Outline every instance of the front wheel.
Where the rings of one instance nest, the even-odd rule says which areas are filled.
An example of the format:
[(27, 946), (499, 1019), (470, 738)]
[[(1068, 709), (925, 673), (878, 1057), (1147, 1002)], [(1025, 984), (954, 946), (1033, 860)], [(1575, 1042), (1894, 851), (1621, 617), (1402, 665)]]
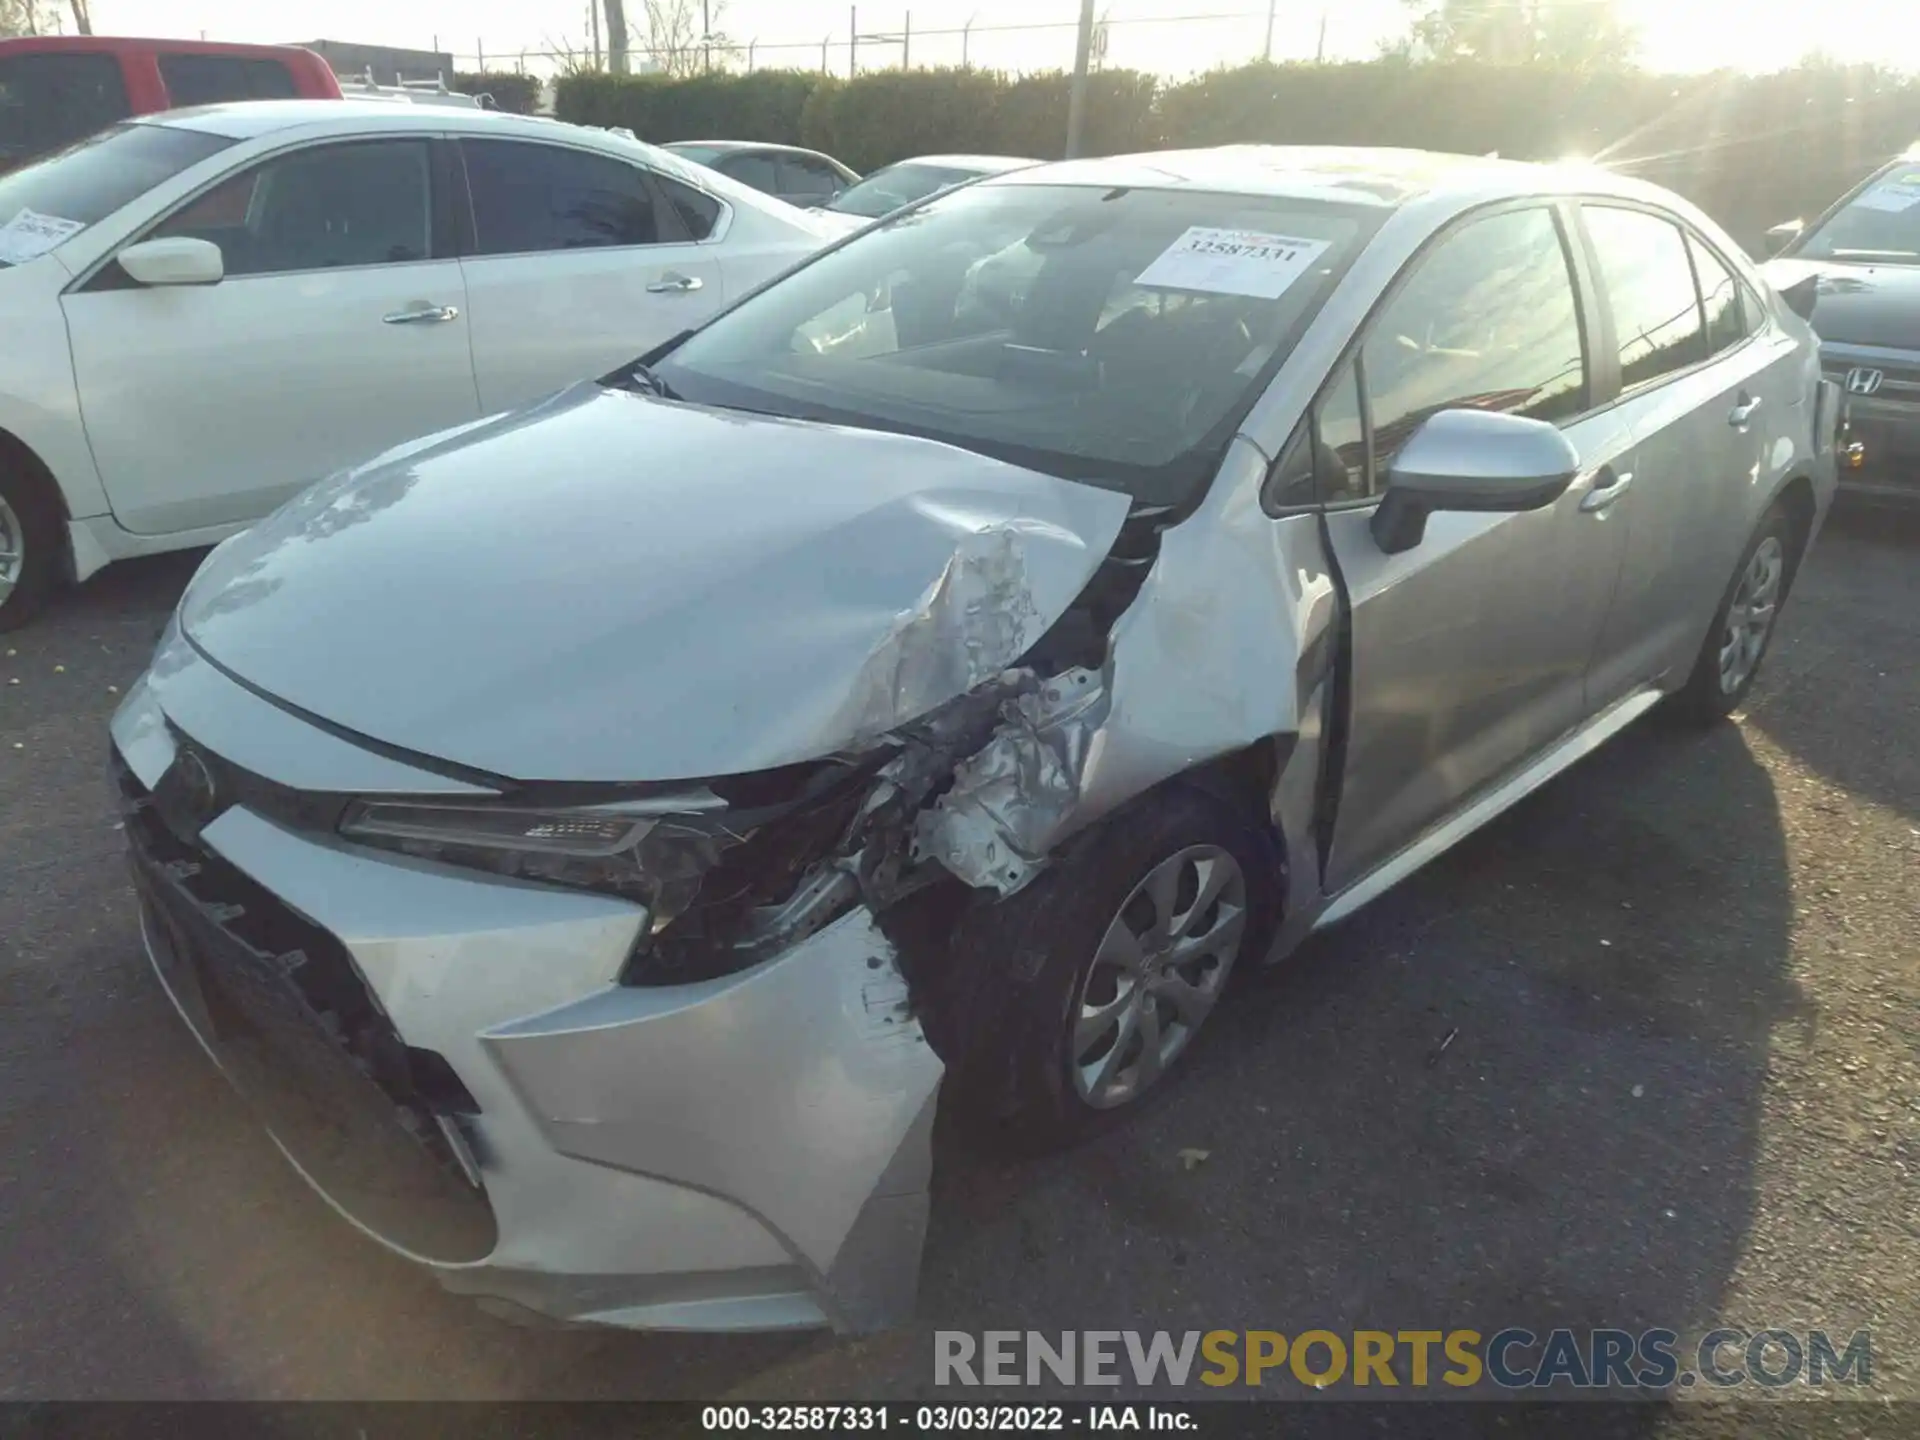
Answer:
[(8, 467), (5, 457), (0, 457), (0, 632), (16, 629), (38, 612), (52, 588), (59, 561), (60, 518), (58, 505), (34, 479)]
[(1147, 794), (1083, 838), (1026, 889), (1000, 903), (982, 903), (964, 920), (951, 952), (942, 1029), (953, 1038), (949, 1097), (974, 1134), (1004, 1148), (1029, 1152), (1075, 1143), (1138, 1107), (1184, 1056), (1219, 1000), (1237, 962), (1270, 934), (1277, 907), (1278, 852), (1272, 839), (1248, 817), (1212, 796), (1174, 785)]
[(1756, 680), (1787, 592), (1796, 541), (1795, 527), (1785, 511), (1776, 507), (1763, 518), (1734, 573), (1688, 681), (1673, 697), (1674, 710), (1681, 718), (1706, 725), (1725, 718), (1744, 701)]

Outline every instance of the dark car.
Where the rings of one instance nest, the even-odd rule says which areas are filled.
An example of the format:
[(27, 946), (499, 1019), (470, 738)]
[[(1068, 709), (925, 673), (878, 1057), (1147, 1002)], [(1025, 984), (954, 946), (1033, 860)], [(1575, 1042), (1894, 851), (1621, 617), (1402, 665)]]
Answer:
[(1842, 487), (1872, 500), (1920, 506), (1920, 150), (1880, 168), (1811, 225), (1793, 220), (1768, 232), (1777, 254), (1765, 269), (1778, 289), (1812, 286), (1812, 323), (1820, 338), (1823, 370), (1845, 391), (1852, 447), (1841, 473)]
[(827, 155), (797, 147), (728, 140), (676, 142), (662, 147), (692, 162), (711, 168), (766, 194), (802, 207), (823, 207), (860, 180), (859, 174)]
[(1033, 165), (1040, 162), (1027, 158), (981, 155), (942, 155), (911, 158), (876, 170), (827, 205), (827, 210), (867, 218), (878, 218), (941, 191), (976, 178)]

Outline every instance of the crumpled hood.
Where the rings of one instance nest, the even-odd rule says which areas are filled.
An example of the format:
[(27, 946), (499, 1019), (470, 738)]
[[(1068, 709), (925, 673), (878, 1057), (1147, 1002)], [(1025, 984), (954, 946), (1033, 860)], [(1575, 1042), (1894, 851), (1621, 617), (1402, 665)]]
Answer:
[(328, 722), (389, 745), (517, 780), (652, 781), (735, 774), (818, 757), (872, 738), (968, 690), (1017, 660), (1074, 600), (1110, 549), (1129, 508), (1128, 499), (925, 440), (712, 410), (582, 384), (537, 407), (404, 447), (308, 491), (212, 554), (182, 600), (181, 623), (197, 649), (245, 683)]
[(1786, 258), (1769, 261), (1764, 271), (1777, 289), (1784, 290), (1810, 276), (1819, 276), (1816, 308), (1811, 322), (1820, 339), (1837, 343), (1920, 350), (1920, 266), (1843, 264), (1831, 261)]

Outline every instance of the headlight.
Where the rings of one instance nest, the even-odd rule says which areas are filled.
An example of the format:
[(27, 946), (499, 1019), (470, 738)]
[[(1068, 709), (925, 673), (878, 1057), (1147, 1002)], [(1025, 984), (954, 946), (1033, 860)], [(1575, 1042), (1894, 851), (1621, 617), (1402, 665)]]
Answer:
[(514, 877), (615, 894), (645, 905), (655, 932), (690, 905), (703, 877), (733, 838), (726, 829), (695, 814), (660, 814), (658, 803), (643, 807), (618, 805), (545, 809), (411, 802), (368, 801), (351, 804), (338, 826), (344, 838), (433, 861)]
[(354, 805), (341, 823), (341, 832), (349, 837), (373, 841), (415, 841), (592, 858), (616, 854), (637, 844), (655, 826), (655, 818), (623, 815), (617, 809), (537, 810), (384, 803)]

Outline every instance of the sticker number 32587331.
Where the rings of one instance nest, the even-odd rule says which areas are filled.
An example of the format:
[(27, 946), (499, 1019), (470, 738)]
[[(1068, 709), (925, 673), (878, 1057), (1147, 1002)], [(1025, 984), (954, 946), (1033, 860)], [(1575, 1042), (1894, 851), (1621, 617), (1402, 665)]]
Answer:
[(1263, 232), (1195, 226), (1188, 229), (1135, 279), (1138, 286), (1277, 299), (1293, 286), (1331, 246), (1328, 241), (1285, 236)]
[(21, 264), (51, 249), (84, 227), (82, 222), (40, 214), (23, 208), (7, 223), (0, 226), (0, 263)]

